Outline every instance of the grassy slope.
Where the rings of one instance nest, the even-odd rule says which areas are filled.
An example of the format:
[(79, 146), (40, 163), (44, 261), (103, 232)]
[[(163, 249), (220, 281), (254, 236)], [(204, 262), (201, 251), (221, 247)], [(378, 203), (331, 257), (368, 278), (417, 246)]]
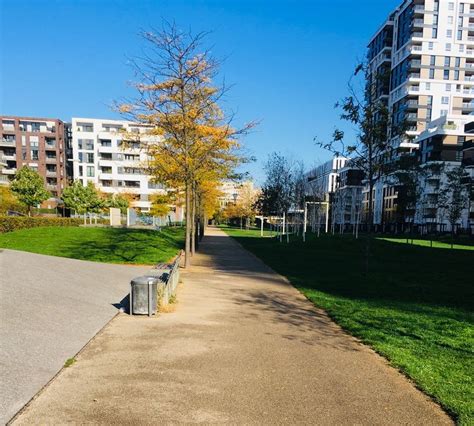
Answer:
[(0, 235), (0, 247), (49, 255), (101, 262), (114, 263), (141, 264), (153, 264), (166, 261), (173, 257), (183, 245), (184, 231), (180, 228), (166, 228), (161, 232), (139, 229), (66, 227), (45, 227), (20, 230)]
[(258, 232), (226, 229), (226, 231), (275, 270), (284, 275), (312, 301), (327, 311), (340, 325), (373, 347), (409, 376), (426, 392), (436, 399), (463, 424), (474, 422), (474, 380), (473, 361), (474, 349), (473, 305), (474, 258), (472, 250), (449, 250), (396, 243), (383, 240), (374, 240), (369, 276), (364, 275), (364, 257), (365, 241), (342, 236), (312, 238), (305, 244), (296, 240), (287, 245), (268, 238), (258, 238)]

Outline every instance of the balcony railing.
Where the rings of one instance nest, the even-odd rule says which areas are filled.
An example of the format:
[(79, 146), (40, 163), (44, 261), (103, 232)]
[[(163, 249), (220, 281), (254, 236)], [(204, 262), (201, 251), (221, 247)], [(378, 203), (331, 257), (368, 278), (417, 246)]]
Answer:
[(47, 169), (46, 174), (46, 176), (52, 177), (56, 177), (57, 175), (57, 171), (48, 171)]
[(0, 141), (0, 145), (3, 146), (16, 146), (16, 142), (15, 140), (5, 139), (2, 138)]
[(409, 79), (419, 79), (420, 77), (420, 73), (410, 73), (408, 76)]
[(422, 19), (414, 19), (413, 21), (413, 25), (416, 26), (422, 26), (424, 24), (424, 20)]

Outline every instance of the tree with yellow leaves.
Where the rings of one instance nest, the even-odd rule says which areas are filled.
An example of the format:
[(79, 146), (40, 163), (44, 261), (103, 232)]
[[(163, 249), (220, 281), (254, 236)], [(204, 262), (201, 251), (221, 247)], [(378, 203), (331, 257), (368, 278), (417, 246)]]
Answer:
[(223, 86), (216, 86), (211, 82), (216, 78), (220, 65), (202, 45), (206, 33), (192, 34), (179, 31), (173, 24), (165, 24), (160, 32), (147, 32), (142, 34), (150, 49), (143, 57), (133, 62), (139, 82), (134, 85), (138, 95), (135, 99), (123, 101), (117, 105), (119, 111), (128, 119), (149, 126), (148, 137), (152, 135), (154, 142), (145, 144), (149, 159), (147, 167), (154, 180), (170, 188), (183, 189), (185, 194), (186, 225), (185, 266), (190, 265), (192, 231), (195, 220), (195, 210), (193, 204), (198, 188), (211, 176), (213, 181), (227, 178), (243, 160), (240, 151), (239, 137), (249, 131), (255, 124), (251, 123), (238, 130), (234, 129), (231, 124), (233, 117), (226, 114), (218, 105), (227, 89)]

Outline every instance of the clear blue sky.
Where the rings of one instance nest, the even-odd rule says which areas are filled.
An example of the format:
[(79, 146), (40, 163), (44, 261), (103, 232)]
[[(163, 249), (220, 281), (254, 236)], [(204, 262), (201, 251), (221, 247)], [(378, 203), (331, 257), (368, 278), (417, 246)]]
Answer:
[(109, 107), (113, 100), (130, 93), (126, 83), (133, 77), (126, 58), (140, 53), (143, 43), (138, 34), (142, 30), (160, 26), (162, 18), (175, 21), (179, 27), (195, 31), (212, 30), (209, 40), (217, 57), (226, 58), (221, 71), (226, 80), (234, 86), (227, 99), (225, 107), (236, 112), (238, 121), (263, 120), (257, 130), (245, 140), (246, 149), (259, 160), (246, 168), (259, 181), (263, 179), (262, 165), (270, 152), (278, 151), (304, 161), (309, 167), (331, 157), (313, 144), (313, 136), (328, 137), (338, 122), (338, 114), (333, 107), (335, 102), (346, 94), (346, 84), (355, 64), (365, 54), (367, 41), (400, 0), (114, 0), (0, 0), (0, 90), (0, 114), (57, 117), (67, 121), (73, 116), (117, 118)]

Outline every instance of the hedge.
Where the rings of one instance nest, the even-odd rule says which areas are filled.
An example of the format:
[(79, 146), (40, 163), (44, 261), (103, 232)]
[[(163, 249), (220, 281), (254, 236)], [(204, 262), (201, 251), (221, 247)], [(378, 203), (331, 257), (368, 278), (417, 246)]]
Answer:
[(34, 217), (12, 216), (0, 216), (0, 233), (4, 233), (20, 229), (24, 229), (36, 227), (59, 226), (78, 226), (83, 223), (83, 219), (78, 218)]

